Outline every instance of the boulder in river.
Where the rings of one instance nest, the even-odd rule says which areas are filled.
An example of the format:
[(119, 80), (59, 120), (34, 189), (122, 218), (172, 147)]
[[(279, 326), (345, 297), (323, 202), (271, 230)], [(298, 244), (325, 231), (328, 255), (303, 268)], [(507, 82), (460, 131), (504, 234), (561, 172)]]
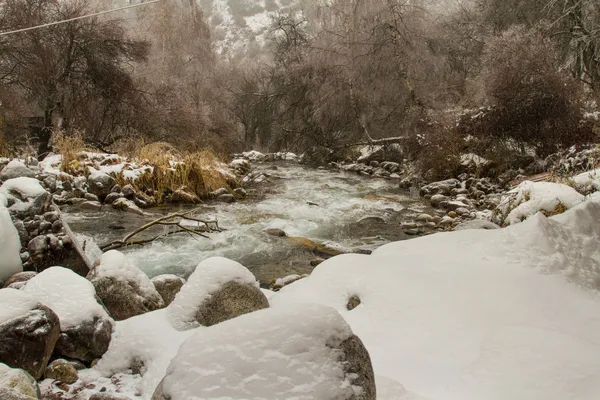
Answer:
[(268, 300), (260, 289), (258, 284), (253, 274), (239, 263), (222, 257), (212, 257), (200, 263), (169, 307), (167, 307), (167, 315), (172, 325), (179, 331), (188, 330), (200, 326), (211, 326), (241, 315), (269, 307)]
[(26, 293), (21, 290), (7, 288), (0, 290), (0, 362), (14, 368), (23, 369), (37, 379), (41, 377), (54, 349), (60, 334), (60, 324), (58, 316), (49, 308), (40, 304), (36, 297)]
[(97, 196), (101, 201), (110, 193), (112, 188), (115, 186), (116, 182), (114, 178), (107, 174), (102, 172), (97, 171), (88, 176), (87, 183), (89, 187), (89, 191)]
[(123, 254), (114, 249), (103, 254), (99, 261), (89, 273), (87, 278), (94, 286), (97, 294), (113, 318), (118, 321), (165, 307), (163, 299), (149, 278)]

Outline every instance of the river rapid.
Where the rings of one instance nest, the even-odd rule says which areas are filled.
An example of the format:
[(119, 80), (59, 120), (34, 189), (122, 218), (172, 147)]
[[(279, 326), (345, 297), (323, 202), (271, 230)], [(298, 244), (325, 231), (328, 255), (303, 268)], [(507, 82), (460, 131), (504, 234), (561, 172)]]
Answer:
[[(347, 251), (372, 250), (386, 243), (410, 238), (402, 227), (423, 212), (431, 212), (430, 206), (418, 198), (411, 198), (406, 191), (399, 189), (397, 181), (359, 176), (353, 173), (312, 169), (293, 163), (278, 162), (258, 165), (258, 169), (265, 170), (270, 178), (263, 182), (245, 199), (233, 204), (207, 203), (200, 206), (200, 216), (205, 219), (216, 219), (224, 232), (210, 233), (210, 239), (180, 234), (160, 239), (142, 247), (133, 247), (122, 250), (150, 277), (168, 273), (187, 277), (199, 262), (211, 256), (224, 256), (240, 262), (252, 271), (264, 287), (274, 279), (288, 275), (310, 273), (320, 257), (327, 257), (306, 244), (310, 241)], [(143, 224), (163, 215), (191, 207), (171, 205), (147, 210), (145, 216), (120, 212), (107, 208), (98, 212), (67, 212), (67, 219), (74, 232), (92, 238), (99, 246), (119, 239)], [(303, 239), (293, 239), (269, 235), (263, 231), (274, 228), (283, 230), (289, 236)], [(153, 234), (159, 234), (165, 228), (157, 227)]]

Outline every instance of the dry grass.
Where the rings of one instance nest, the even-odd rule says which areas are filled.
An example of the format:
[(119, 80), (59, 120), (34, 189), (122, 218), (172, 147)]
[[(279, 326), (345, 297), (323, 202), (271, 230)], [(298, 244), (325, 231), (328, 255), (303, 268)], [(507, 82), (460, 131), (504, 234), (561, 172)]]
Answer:
[(85, 166), (80, 161), (80, 153), (84, 151), (89, 150), (86, 146), (81, 132), (76, 131), (69, 135), (68, 135), (63, 132), (55, 132), (52, 137), (53, 148), (62, 155), (61, 171), (74, 175), (78, 174), (85, 173)]
[[(131, 158), (153, 167), (153, 172), (142, 175), (132, 184), (138, 191), (153, 192), (156, 202), (161, 203), (171, 200), (176, 201), (182, 198), (181, 192), (194, 195), (200, 198), (207, 198), (210, 192), (220, 188), (230, 189), (238, 185), (237, 181), (215, 168), (221, 162), (211, 150), (204, 150), (183, 154), (167, 142), (157, 142), (143, 145), (136, 150), (134, 146), (142, 142), (128, 142), (129, 149), (122, 147), (124, 153)], [(130, 183), (121, 176), (116, 178), (121, 185)]]

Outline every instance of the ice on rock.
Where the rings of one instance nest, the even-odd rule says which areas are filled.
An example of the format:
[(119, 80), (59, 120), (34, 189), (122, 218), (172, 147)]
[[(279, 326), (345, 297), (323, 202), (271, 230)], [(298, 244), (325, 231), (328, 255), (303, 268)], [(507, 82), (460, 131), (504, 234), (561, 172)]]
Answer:
[(105, 319), (110, 319), (104, 308), (95, 299), (95, 289), (91, 282), (68, 269), (61, 267), (52, 267), (40, 273), (30, 280), (22, 290), (36, 297), (40, 302), (53, 310), (59, 317), (62, 331), (75, 327), (88, 320), (98, 317)]
[[(474, 399), (496, 400), (517, 399), (539, 400), (554, 399), (593, 400), (600, 391), (600, 297), (597, 292), (600, 280), (600, 224), (600, 204), (589, 201), (551, 219), (539, 214), (523, 223), (497, 230), (468, 230), (439, 234), (388, 244), (374, 251), (372, 255), (343, 255), (326, 260), (308, 277), (284, 288), (270, 297), (273, 308), (285, 308), (292, 304), (315, 302), (332, 307), (339, 311), (369, 350), (376, 373), (400, 383), (408, 390), (426, 398), (443, 400)], [(361, 307), (346, 311), (347, 298), (354, 293), (361, 298)]]
[(356, 338), (343, 318), (334, 309), (312, 304), (257, 311), (209, 328), (202, 329), (184, 342), (168, 368), (166, 376), (152, 398), (157, 400), (222, 399), (306, 399), (323, 400), (332, 399), (375, 399), (373, 372), (366, 352), (360, 344), (352, 351), (345, 345)]
[(7, 200), (4, 195), (0, 194), (0, 283), (7, 281), (12, 275), (22, 271), (22, 264), (20, 254), (21, 245), (19, 235), (17, 230), (13, 224), (10, 214), (7, 208), (6, 209)]

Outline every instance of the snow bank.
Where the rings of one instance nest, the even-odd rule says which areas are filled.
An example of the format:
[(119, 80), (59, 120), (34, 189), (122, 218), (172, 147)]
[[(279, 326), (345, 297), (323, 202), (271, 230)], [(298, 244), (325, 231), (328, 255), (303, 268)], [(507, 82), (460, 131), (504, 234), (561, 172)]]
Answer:
[(0, 325), (11, 319), (25, 315), (30, 310), (34, 308), (39, 304), (36, 298), (32, 295), (16, 289), (6, 288), (8, 289), (0, 289)]
[(97, 316), (107, 319), (111, 319), (102, 306), (95, 300), (95, 290), (92, 283), (68, 269), (61, 267), (52, 267), (40, 273), (30, 280), (22, 290), (36, 297), (40, 302), (53, 310), (58, 315), (62, 331), (79, 325), (83, 322), (92, 319)]
[(6, 209), (7, 201), (5, 196), (0, 193), (0, 283), (5, 281), (15, 274), (22, 271), (22, 264), (20, 254), (21, 245), (19, 235), (17, 230), (14, 226), (11, 217), (7, 208)]
[(136, 389), (146, 398), (150, 398), (156, 387), (165, 374), (170, 361), (176, 354), (181, 344), (198, 330), (179, 332), (172, 327), (166, 316), (166, 310), (162, 309), (117, 322), (108, 351), (94, 368), (107, 378), (118, 372), (124, 372), (130, 369), (134, 360), (142, 366), (142, 378), (136, 383)]
[(546, 182), (537, 182), (525, 181), (509, 192), (502, 202), (499, 207), (506, 217), (504, 222), (508, 224), (515, 224), (543, 210), (549, 212), (553, 212), (560, 204), (567, 209), (569, 209), (584, 201), (585, 197), (569, 186), (562, 184)]
[(199, 331), (182, 345), (169, 367), (163, 384), (164, 394), (173, 400), (208, 399), (347, 399), (362, 389), (352, 386), (356, 375), (346, 373), (339, 348), (340, 343), (349, 338), (353, 333), (344, 320), (336, 311), (329, 308), (313, 304), (292, 306), (285, 308), (261, 310)]
[(111, 250), (101, 255), (99, 264), (94, 269), (94, 279), (99, 279), (109, 277), (124, 281), (134, 282), (141, 291), (144, 296), (156, 296), (158, 293), (148, 276), (141, 271), (126, 255), (116, 250)]
[(174, 300), (167, 308), (168, 317), (172, 325), (179, 330), (186, 330), (200, 326), (195, 317), (198, 308), (208, 297), (212, 293), (218, 290), (226, 283), (231, 281), (235, 281), (240, 283), (253, 285), (259, 288), (259, 285), (254, 276), (250, 271), (240, 264), (234, 261), (221, 257), (211, 257), (201, 262), (197, 267), (181, 290), (176, 296)]
[[(562, 399), (595, 400), (600, 389), (600, 294), (575, 283), (595, 283), (598, 289), (600, 254), (600, 205), (594, 202), (586, 202), (556, 217), (547, 218), (540, 214), (524, 223), (504, 229), (477, 231), (469, 230), (438, 234), (386, 245), (378, 249), (371, 256), (351, 254), (334, 257), (320, 264), (309, 277), (284, 288), (270, 298), (272, 307), (285, 309), (291, 304), (317, 302), (337, 309), (365, 344), (372, 358), (376, 375), (401, 383), (407, 390), (430, 399), (443, 400), (483, 399), (488, 400), (524, 399), (533, 400)], [(350, 312), (346, 307), (348, 298), (354, 294), (361, 299), (361, 305)]]

